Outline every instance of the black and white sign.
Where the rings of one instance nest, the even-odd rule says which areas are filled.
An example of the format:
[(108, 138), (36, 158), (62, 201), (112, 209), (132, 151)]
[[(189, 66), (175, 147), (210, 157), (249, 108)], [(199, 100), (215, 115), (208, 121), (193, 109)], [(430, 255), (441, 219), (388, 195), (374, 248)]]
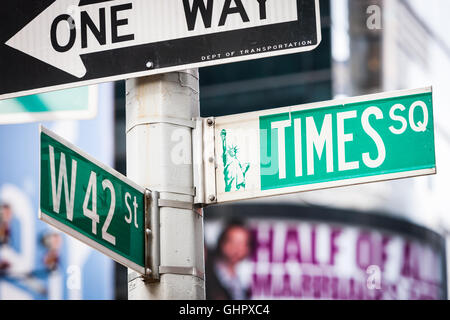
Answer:
[(84, 85), (174, 71), (312, 50), (318, 46), (321, 40), (319, 0), (119, 0), (106, 1), (92, 0), (6, 0), (1, 3), (0, 20), (0, 99), (8, 98)]

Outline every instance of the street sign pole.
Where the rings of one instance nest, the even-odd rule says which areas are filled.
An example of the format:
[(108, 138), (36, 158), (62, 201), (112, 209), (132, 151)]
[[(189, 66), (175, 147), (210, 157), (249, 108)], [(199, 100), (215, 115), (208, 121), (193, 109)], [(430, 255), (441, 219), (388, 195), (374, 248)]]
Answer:
[(152, 197), (153, 224), (159, 224), (160, 228), (153, 228), (149, 244), (154, 247), (160, 245), (160, 255), (152, 258), (152, 277), (146, 279), (129, 268), (128, 275), (128, 296), (129, 300), (188, 299), (205, 299), (204, 280), (204, 252), (202, 211), (193, 210), (194, 197), (192, 153), (192, 131), (195, 126), (193, 119), (199, 116), (199, 92), (198, 69), (171, 73), (127, 80), (126, 96), (127, 150), (127, 176), (138, 184), (151, 190), (157, 190)]

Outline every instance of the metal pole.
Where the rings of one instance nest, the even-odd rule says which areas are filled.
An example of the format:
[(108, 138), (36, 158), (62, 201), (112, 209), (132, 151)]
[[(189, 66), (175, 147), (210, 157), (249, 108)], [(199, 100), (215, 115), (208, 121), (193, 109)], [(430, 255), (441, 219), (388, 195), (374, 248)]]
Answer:
[(159, 271), (159, 281), (146, 281), (141, 277), (134, 276), (132, 271), (128, 270), (128, 299), (133, 300), (164, 299), (205, 299), (204, 278), (204, 257), (203, 218), (201, 212), (193, 209), (194, 197), (192, 151), (192, 131), (195, 126), (194, 118), (199, 117), (199, 92), (198, 69), (184, 71), (127, 80), (126, 104), (127, 140), (127, 176), (137, 183), (153, 191), (160, 197), (151, 205), (159, 208), (159, 221), (160, 257), (152, 260), (152, 268), (156, 269), (155, 260), (160, 262)]

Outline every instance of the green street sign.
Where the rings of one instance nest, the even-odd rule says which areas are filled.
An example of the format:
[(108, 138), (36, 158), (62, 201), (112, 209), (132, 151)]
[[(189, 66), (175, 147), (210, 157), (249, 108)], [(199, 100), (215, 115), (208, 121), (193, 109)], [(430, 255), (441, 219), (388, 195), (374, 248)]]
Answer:
[(214, 132), (217, 168), (215, 169), (217, 202), (224, 202), (358, 184), (432, 174), (436, 174), (432, 92), (431, 87), (426, 89), (402, 91), (352, 98), (341, 101), (331, 101), (216, 118)]
[(41, 127), (40, 132), (40, 209), (39, 218), (49, 224), (107, 255), (118, 262), (140, 273), (145, 274), (146, 249), (145, 242), (145, 190), (114, 170), (106, 167), (79, 149), (50, 131)]
[(11, 124), (43, 121), (64, 120), (79, 120), (92, 119), (97, 115), (98, 95), (98, 87), (94, 85), (39, 94), (31, 95), (13, 99), (0, 100), (0, 124)]

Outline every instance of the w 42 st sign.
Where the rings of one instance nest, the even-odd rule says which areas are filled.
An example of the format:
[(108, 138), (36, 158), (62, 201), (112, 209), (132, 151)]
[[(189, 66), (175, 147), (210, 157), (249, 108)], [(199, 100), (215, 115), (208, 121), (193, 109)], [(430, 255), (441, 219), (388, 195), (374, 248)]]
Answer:
[(145, 190), (127, 179), (117, 172), (106, 167), (77, 148), (48, 130), (41, 128), (40, 137), (40, 219), (93, 247), (122, 264), (145, 275), (146, 250), (145, 231), (146, 220), (145, 207)]
[(9, 98), (46, 91), (186, 69), (312, 50), (321, 42), (319, 0), (120, 0), (108, 1), (88, 0), (16, 0), (3, 2), (0, 14), (0, 61), (4, 62), (0, 68), (0, 99)]

